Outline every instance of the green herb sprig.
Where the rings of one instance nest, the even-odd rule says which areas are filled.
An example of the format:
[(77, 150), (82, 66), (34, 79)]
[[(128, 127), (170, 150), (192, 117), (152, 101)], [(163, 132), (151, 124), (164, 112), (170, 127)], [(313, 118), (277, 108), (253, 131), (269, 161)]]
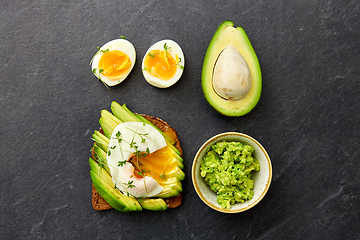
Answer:
[[(103, 71), (103, 69), (99, 69), (98, 74), (96, 73), (97, 69), (98, 68), (94, 68), (92, 69), (92, 73), (94, 73), (98, 78), (98, 80), (102, 82), (109, 91), (110, 89), (106, 83), (101, 79), (100, 75)], [(91, 65), (96, 55), (100, 53), (104, 53), (103, 54), (108, 52), (109, 50), (110, 49), (101, 50), (100, 47), (97, 47), (98, 50), (95, 54), (91, 60), (89, 65)]]

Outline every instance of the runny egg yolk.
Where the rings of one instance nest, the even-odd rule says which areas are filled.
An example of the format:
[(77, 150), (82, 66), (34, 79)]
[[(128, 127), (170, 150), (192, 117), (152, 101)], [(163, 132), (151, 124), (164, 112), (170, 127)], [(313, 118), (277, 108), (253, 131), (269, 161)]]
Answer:
[[(166, 50), (161, 51), (159, 50), (154, 50), (149, 52), (145, 59), (144, 65), (145, 69), (150, 75), (163, 80), (168, 80), (172, 78), (175, 74), (177, 70), (177, 61), (179, 60), (175, 60)], [(176, 58), (178, 58), (177, 55)]]
[(171, 147), (166, 146), (166, 147), (160, 149), (152, 153), (146, 154), (145, 157), (140, 157), (134, 156), (130, 159), (135, 168), (135, 174), (137, 177), (141, 177), (144, 175), (149, 176), (156, 180), (162, 186), (166, 181), (166, 174), (173, 170), (177, 165), (176, 161), (174, 161), (173, 157), (173, 153), (170, 148)]
[(101, 71), (101, 74), (107, 77), (111, 80), (117, 80), (124, 75), (129, 72), (131, 65), (131, 61), (128, 55), (127, 56), (124, 52), (117, 50), (112, 50), (107, 52), (102, 55), (99, 61), (99, 71)]

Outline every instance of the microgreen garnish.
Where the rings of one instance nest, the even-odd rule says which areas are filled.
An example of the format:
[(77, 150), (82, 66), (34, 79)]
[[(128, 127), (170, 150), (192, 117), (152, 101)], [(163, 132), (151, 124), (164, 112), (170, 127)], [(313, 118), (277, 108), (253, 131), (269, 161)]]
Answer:
[(151, 172), (149, 170), (145, 170), (141, 169), (138, 174), (139, 175), (145, 177), (145, 174)]
[(127, 185), (127, 188), (131, 188), (130, 189), (134, 187), (137, 187), (131, 183), (133, 183), (132, 179), (131, 181), (129, 180), (127, 184), (124, 185)]
[(116, 134), (115, 134), (119, 144), (121, 156), (123, 160), (123, 154), (122, 149), (120, 144), (122, 141), (121, 137), (120, 139), (121, 133), (119, 130)]
[(167, 51), (172, 47), (167, 46), (167, 43), (165, 43), (164, 46), (165, 51)]
[(136, 162), (135, 164), (139, 170), (139, 175), (145, 176), (144, 175), (145, 172), (140, 168), (139, 157), (145, 157), (148, 153), (149, 155), (150, 151), (148, 147), (146, 150), (146, 152), (145, 152), (138, 150), (138, 147), (140, 146), (136, 145), (135, 139), (134, 141), (136, 135), (138, 135), (141, 139), (141, 143), (144, 143), (146, 140), (147, 139), (143, 137), (148, 135), (148, 133), (140, 133), (131, 129), (127, 128), (131, 131), (135, 133), (134, 134), (132, 140), (129, 145), (130, 145), (130, 148), (132, 148), (136, 151), (133, 152), (136, 157)]
[(122, 35), (121, 34), (120, 39), (125, 39), (127, 37)]
[(97, 69), (98, 68), (93, 68), (92, 73), (94, 73), (98, 78), (98, 80), (102, 82), (108, 90), (110, 90), (106, 83), (102, 80), (100, 76), (101, 72), (103, 72), (103, 69), (99, 69), (98, 74), (96, 73)]
[[(92, 70), (92, 74), (93, 73), (97, 76), (99, 81), (100, 81), (105, 85), (108, 90), (110, 90), (106, 83), (102, 80), (100, 76), (101, 72), (103, 72), (103, 69), (99, 69), (99, 73), (98, 74), (96, 73), (97, 69), (95, 68), (93, 68)], [(98, 51), (95, 54), (91, 60), (89, 65), (91, 65), (96, 55), (100, 53), (106, 53), (110, 50), (109, 49), (101, 50), (100, 47), (97, 47)]]
[(183, 66), (179, 64), (183, 61), (182, 60), (179, 56), (178, 58), (179, 60), (178, 61), (175, 65), (179, 66), (181, 70), (184, 70), (184, 66)]
[(108, 156), (111, 156), (111, 153), (110, 148), (107, 153)]
[(178, 66), (179, 66), (181, 70), (184, 70), (184, 66), (183, 66), (178, 63), (174, 64)]
[[(133, 181), (131, 180), (129, 180), (128, 183), (122, 183), (122, 185), (124, 185), (126, 189), (126, 192), (128, 197), (130, 196), (129, 191), (128, 193), (127, 189), (130, 189), (137, 186), (133, 185)], [(116, 182), (114, 188), (115, 189), (121, 190), (116, 186)]]
[(118, 140), (119, 143), (123, 140), (120, 138), (121, 134), (119, 130), (116, 134), (116, 136)]
[(151, 53), (149, 53), (148, 56), (154, 59), (155, 59), (155, 55), (160, 53), (161, 52), (157, 52), (153, 54)]
[[(136, 134), (137, 135), (141, 138), (141, 143), (144, 143), (146, 140), (147, 139), (142, 136), (146, 136), (150, 133), (138, 133), (138, 132), (133, 130), (129, 128), (126, 128), (129, 130), (133, 132), (134, 132), (133, 141)], [(136, 144), (136, 142), (133, 143)], [(130, 146), (131, 148), (131, 145)]]
[(105, 168), (103, 167), (107, 166), (106, 161), (105, 159), (98, 157), (98, 166), (99, 164), (100, 168)]
[(110, 50), (108, 49), (104, 50), (100, 50), (100, 49), (99, 47), (99, 51), (103, 53), (106, 53)]
[(146, 71), (151, 72), (151, 70), (145, 67), (144, 66), (143, 71)]
[(103, 158), (99, 156), (96, 152), (96, 151), (94, 152), (95, 158), (97, 161), (100, 168), (101, 169), (105, 167), (106, 165), (107, 167), (107, 163), (106, 159)]
[(91, 60), (89, 65), (91, 65), (95, 57), (98, 53), (107, 53), (109, 50), (110, 49), (100, 50), (100, 47), (97, 47), (98, 50), (95, 54)]
[(118, 161), (118, 166), (121, 167), (125, 164), (126, 164), (127, 161), (125, 160), (123, 161)]
[(165, 56), (167, 59), (168, 50), (172, 47), (167, 46), (166, 42), (163, 47), (164, 47), (165, 51)]
[[(136, 169), (137, 172), (138, 170), (138, 175), (145, 177), (145, 174), (151, 171), (149, 171), (141, 168), (142, 163), (139, 160), (139, 158), (144, 157), (148, 154), (150, 154), (150, 149), (147, 147), (145, 151), (143, 150), (139, 150), (139, 146), (136, 141), (140, 141), (141, 143), (145, 143), (147, 139), (146, 136), (150, 134), (148, 133), (142, 133), (137, 131), (130, 128), (126, 128), (130, 131), (134, 133), (130, 143), (125, 139), (121, 138), (122, 133), (119, 131), (115, 133), (115, 137), (112, 137), (112, 139), (117, 139), (119, 146), (117, 147), (119, 147), (121, 154), (123, 153), (121, 146), (122, 146), (121, 142), (125, 142), (132, 149), (131, 152), (134, 156), (130, 158), (131, 164), (133, 164)], [(126, 190), (134, 187), (136, 186), (132, 183), (134, 182), (130, 180), (126, 183), (122, 183), (123, 188), (122, 188), (125, 195), (125, 191), (129, 197), (130, 193)], [(127, 161), (129, 160), (121, 160), (119, 161), (118, 162), (118, 167), (122, 167), (129, 162)], [(115, 149), (118, 145), (109, 147), (108, 155), (111, 154), (110, 149)], [(146, 191), (147, 187), (145, 181), (144, 182), (144, 186)], [(147, 124), (143, 123), (144, 127)], [(136, 138), (137, 135), (140, 138)], [(123, 156), (122, 159), (124, 159)]]

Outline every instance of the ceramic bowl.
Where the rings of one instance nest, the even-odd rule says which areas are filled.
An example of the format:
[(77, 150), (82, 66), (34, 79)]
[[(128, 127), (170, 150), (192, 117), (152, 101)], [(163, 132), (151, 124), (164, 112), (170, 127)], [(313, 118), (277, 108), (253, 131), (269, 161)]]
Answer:
[[(220, 212), (229, 213), (236, 213), (245, 211), (253, 207), (262, 200), (269, 188), (272, 177), (272, 167), (270, 158), (262, 145), (253, 138), (245, 134), (236, 132), (225, 132), (212, 137), (203, 144), (198, 151), (194, 159), (192, 167), (192, 179), (195, 190), (203, 202), (211, 208)], [(253, 155), (260, 162), (260, 170), (257, 172), (253, 171), (251, 174), (254, 182), (254, 186), (253, 190), (254, 194), (253, 198), (242, 203), (233, 204), (230, 209), (222, 209), (217, 202), (217, 196), (204, 181), (200, 174), (200, 163), (210, 146), (219, 141), (224, 141), (222, 140), (231, 141), (238, 141), (244, 144), (253, 146), (255, 150)]]

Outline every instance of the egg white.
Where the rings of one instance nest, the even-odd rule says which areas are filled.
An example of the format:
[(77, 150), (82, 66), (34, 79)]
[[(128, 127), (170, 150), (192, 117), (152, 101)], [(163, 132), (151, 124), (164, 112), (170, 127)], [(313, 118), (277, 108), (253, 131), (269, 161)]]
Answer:
[[(161, 88), (166, 88), (171, 86), (175, 84), (180, 78), (183, 72), (183, 68), (185, 67), (185, 60), (183, 52), (180, 46), (175, 42), (174, 41), (169, 39), (165, 39), (158, 42), (151, 46), (147, 51), (143, 59), (142, 64), (143, 74), (146, 81), (150, 84), (156, 87)], [(162, 80), (149, 74), (145, 69), (144, 71), (145, 63), (145, 59), (146, 57), (149, 53), (150, 52), (154, 50), (164, 50), (164, 46), (165, 42), (169, 48), (168, 53), (169, 54), (175, 59), (176, 59), (175, 54), (182, 60), (179, 64), (183, 67), (182, 69), (179, 65), (175, 74), (171, 79), (167, 80)]]
[[(136, 59), (136, 54), (135, 49), (131, 42), (127, 40), (123, 39), (115, 39), (103, 45), (100, 49), (95, 55), (92, 61), (91, 70), (95, 69), (97, 70), (93, 73), (96, 77), (101, 79), (106, 85), (110, 86), (114, 86), (124, 81), (134, 67)], [(106, 50), (109, 49), (109, 51), (113, 50), (117, 50), (121, 51), (127, 55), (129, 56), (131, 62), (131, 66), (128, 73), (120, 78), (116, 80), (112, 80), (103, 75), (104, 74), (99, 73), (99, 67), (98, 67), (100, 59), (103, 54), (100, 50)]]
[[(148, 147), (150, 153), (151, 153), (166, 146), (166, 141), (159, 131), (150, 125), (140, 122), (126, 122), (118, 125), (112, 133), (108, 147), (112, 153), (107, 155), (107, 161), (112, 177), (113, 183), (123, 192), (135, 197), (151, 197), (156, 195), (163, 191), (164, 188), (154, 179), (150, 176), (146, 176), (143, 178), (137, 178), (134, 173), (134, 166), (129, 162), (121, 166), (118, 166), (118, 162), (128, 160), (134, 155), (135, 149), (130, 147), (130, 143), (134, 141), (138, 147), (138, 151), (146, 152)], [(121, 141), (120, 144), (116, 135), (119, 131), (121, 133), (120, 137)], [(134, 187), (129, 188), (128, 186), (129, 180)], [(135, 133), (146, 134), (141, 137)], [(142, 142), (142, 138), (144, 138), (145, 142)]]

